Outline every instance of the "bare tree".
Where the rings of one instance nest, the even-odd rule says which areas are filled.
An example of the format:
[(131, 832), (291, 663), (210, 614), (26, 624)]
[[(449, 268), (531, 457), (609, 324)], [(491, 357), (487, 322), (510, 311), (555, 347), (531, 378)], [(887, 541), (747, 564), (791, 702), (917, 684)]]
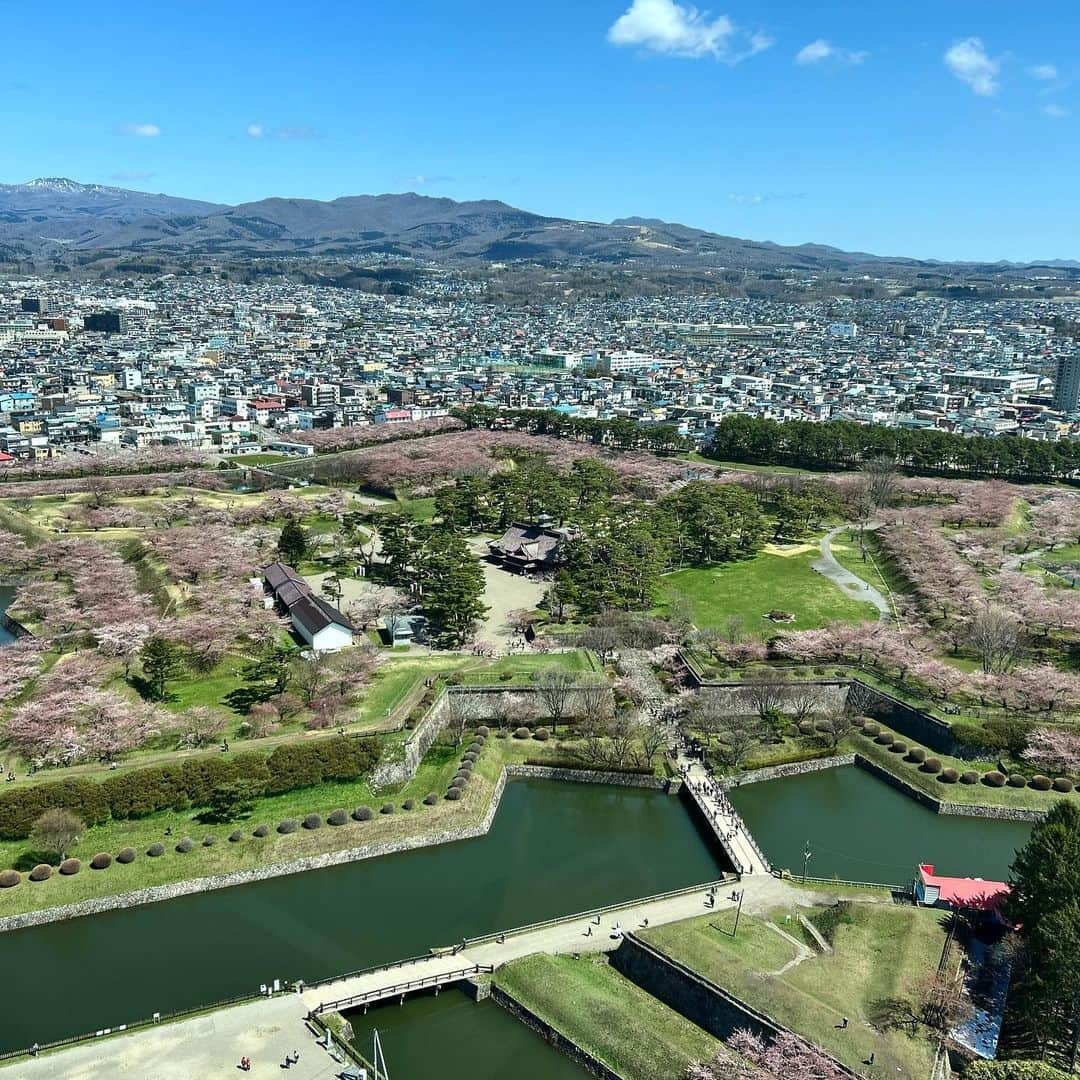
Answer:
[(619, 635), (616, 627), (606, 623), (597, 623), (587, 628), (582, 635), (581, 642), (583, 646), (596, 652), (602, 664), (608, 663), (619, 643)]
[(810, 684), (793, 683), (788, 694), (786, 703), (789, 711), (798, 723), (809, 718), (811, 714), (817, 713), (822, 711), (823, 698), (821, 688)]
[(656, 724), (642, 723), (639, 727), (639, 738), (645, 763), (651, 768), (657, 755), (663, 752), (667, 745), (667, 736), (660, 726)]
[(34, 821), (30, 835), (31, 843), (34, 849), (58, 855), (62, 862), (68, 850), (86, 828), (85, 822), (72, 812), (64, 809), (55, 808), (46, 811)]
[(605, 723), (610, 719), (613, 711), (613, 696), (611, 688), (607, 683), (594, 682), (583, 685), (577, 690), (576, 703), (579, 712), (585, 722), (592, 727), (596, 727)]
[(328, 653), (313, 650), (310, 654), (296, 659), (291, 663), (291, 681), (301, 694), (305, 705), (309, 705), (323, 687), (330, 675), (330, 657)]
[(497, 696), (493, 709), (492, 717), (498, 728), (502, 729), (513, 726), (517, 726), (529, 719), (530, 703), (522, 696), (505, 691)]
[(987, 603), (982, 605), (967, 624), (967, 641), (979, 656), (984, 674), (1006, 675), (1017, 662), (1020, 643), (1019, 621), (1014, 615), (998, 605)]
[(844, 711), (852, 716), (870, 715), (877, 698), (877, 693), (872, 688), (857, 680), (852, 680), (849, 684), (844, 703)]
[(881, 455), (870, 459), (862, 465), (861, 471), (865, 480), (867, 493), (874, 507), (884, 507), (889, 503), (899, 478), (899, 473), (894, 459), (886, 455)]
[(575, 675), (564, 668), (552, 667), (544, 671), (538, 684), (538, 692), (547, 714), (551, 721), (551, 730), (553, 734), (557, 731), (557, 727), (569, 714), (577, 683)]
[(837, 748), (841, 742), (856, 730), (855, 719), (853, 715), (842, 710), (830, 712), (816, 724), (817, 737), (833, 750)]
[(446, 729), (454, 735), (455, 745), (460, 745), (468, 725), (479, 713), (479, 701), (476, 694), (451, 689), (447, 691), (445, 701), (444, 708), (447, 719)]
[(791, 688), (790, 682), (782, 672), (772, 667), (765, 667), (755, 674), (753, 678), (745, 684), (741, 692), (743, 697), (763, 721), (779, 710), (786, 700)]
[(761, 721), (755, 717), (741, 716), (729, 716), (724, 718), (719, 731), (722, 741), (719, 753), (726, 764), (737, 767), (756, 749), (760, 747), (763, 741), (763, 727)]

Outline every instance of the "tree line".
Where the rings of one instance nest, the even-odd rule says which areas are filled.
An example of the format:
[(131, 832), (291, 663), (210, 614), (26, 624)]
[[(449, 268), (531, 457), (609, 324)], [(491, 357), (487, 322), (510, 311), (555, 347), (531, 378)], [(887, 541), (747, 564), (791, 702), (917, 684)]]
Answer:
[(724, 417), (703, 454), (714, 459), (756, 464), (785, 465), (814, 469), (851, 470), (874, 458), (885, 457), (915, 474), (942, 474), (980, 478), (998, 478), (1027, 483), (1071, 478), (1080, 467), (1080, 443), (1068, 439), (1052, 443), (1014, 436), (970, 437), (934, 429), (903, 429), (841, 421), (822, 423), (806, 421), (776, 421), (744, 415)]

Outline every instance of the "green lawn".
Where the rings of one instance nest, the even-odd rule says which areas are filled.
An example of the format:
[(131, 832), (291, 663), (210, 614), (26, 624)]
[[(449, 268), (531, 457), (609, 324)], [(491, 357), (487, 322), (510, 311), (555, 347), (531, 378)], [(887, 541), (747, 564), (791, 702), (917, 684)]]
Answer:
[(722, 1045), (717, 1040), (619, 974), (603, 960), (539, 954), (515, 961), (499, 969), (494, 978), (497, 984), (579, 1046), (595, 1056), (627, 1080), (671, 1080), (682, 1075), (691, 1063), (711, 1058)]
[[(480, 820), (488, 808), (495, 781), (504, 763), (557, 752), (553, 743), (489, 739), (462, 800), (450, 803), (441, 798), (458, 766), (463, 748), (438, 743), (427, 753), (414, 779), (399, 790), (372, 792), (366, 779), (343, 783), (327, 783), (259, 799), (252, 813), (239, 820), (209, 825), (198, 821), (198, 810), (165, 811), (132, 821), (112, 821), (88, 828), (70, 853), (83, 860), (83, 870), (72, 878), (55, 875), (46, 882), (32, 883), (24, 876), (20, 885), (0, 891), (0, 916), (55, 906), (176, 881), (253, 868), (325, 852), (465, 826)], [(324, 818), (335, 808), (350, 810), (363, 804), (376, 810), (373, 820), (281, 834), (274, 831), (280, 821), (316, 812)], [(26, 870), (42, 859), (23, 841), (0, 841), (0, 866)], [(135, 848), (139, 856), (129, 865), (114, 864), (106, 871), (92, 871), (87, 864), (96, 851), (115, 853), (127, 845)], [(199, 844), (187, 854), (176, 853), (174, 846), (185, 836)], [(166, 854), (154, 859), (144, 854), (153, 841), (166, 844)], [(272, 829), (266, 838), (255, 838), (251, 832), (262, 822)], [(431, 791), (441, 796), (436, 806), (425, 806), (421, 800)], [(243, 829), (244, 837), (236, 843), (226, 839), (235, 828)], [(395, 812), (386, 816), (378, 812), (385, 802), (393, 803)], [(406, 812), (401, 805), (409, 797), (417, 801), (414, 809)], [(208, 834), (217, 838), (213, 846), (201, 846)]]
[[(812, 570), (810, 565), (818, 556), (817, 551), (788, 556), (762, 552), (752, 559), (710, 568), (681, 569), (662, 578), (662, 611), (676, 597), (681, 597), (689, 606), (692, 619), (699, 628), (721, 628), (731, 616), (743, 618), (745, 631), (765, 639), (786, 629), (797, 630), (816, 628), (834, 621), (857, 622), (877, 619), (878, 613), (872, 604), (849, 599), (840, 589)], [(794, 622), (777, 624), (763, 617), (774, 608), (796, 615)]]
[(270, 452), (254, 453), (235, 456), (227, 459), (230, 464), (258, 467), (278, 463), (289, 460), (293, 460), (294, 455)]
[[(741, 916), (736, 937), (731, 937), (735, 914), (730, 910), (645, 931), (641, 935), (658, 948), (823, 1047), (858, 1071), (872, 1052), (876, 1055), (875, 1074), (926, 1078), (933, 1062), (933, 1047), (928, 1038), (895, 1032), (881, 1033), (870, 1024), (874, 1003), (885, 998), (910, 996), (918, 979), (936, 970), (946, 935), (941, 911), (882, 904), (855, 904), (850, 906), (851, 922), (836, 926), (833, 955), (814, 955), (781, 975), (776, 973), (796, 956), (796, 950), (761, 919)], [(796, 939), (804, 940), (795, 918), (786, 923), (781, 912), (776, 921)], [(845, 1015), (850, 1021), (846, 1030), (840, 1026)]]

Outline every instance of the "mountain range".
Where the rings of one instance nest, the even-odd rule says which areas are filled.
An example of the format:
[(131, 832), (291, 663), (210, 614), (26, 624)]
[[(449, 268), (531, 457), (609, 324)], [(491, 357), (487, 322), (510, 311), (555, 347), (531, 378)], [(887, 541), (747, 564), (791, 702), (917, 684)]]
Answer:
[[(942, 264), (848, 252), (818, 244), (790, 246), (734, 238), (651, 218), (630, 217), (603, 224), (539, 215), (493, 200), (460, 202), (410, 193), (342, 197), (329, 201), (277, 197), (233, 206), (44, 177), (24, 184), (0, 185), (0, 259), (64, 258), (65, 253), (110, 252), (136, 254), (360, 258), (373, 255), (429, 260), (572, 262), (726, 267), (741, 270), (913, 270)], [(1058, 261), (1040, 265), (1061, 268), (1080, 265)]]

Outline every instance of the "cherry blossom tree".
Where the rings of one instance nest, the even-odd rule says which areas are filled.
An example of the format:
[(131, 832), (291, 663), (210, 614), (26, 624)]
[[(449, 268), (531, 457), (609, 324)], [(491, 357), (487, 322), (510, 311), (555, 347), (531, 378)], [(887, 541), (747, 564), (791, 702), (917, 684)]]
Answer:
[(1042, 727), (1034, 729), (1028, 736), (1027, 747), (1022, 753), (1022, 757), (1039, 768), (1059, 774), (1074, 775), (1080, 772), (1080, 733), (1058, 729)]

